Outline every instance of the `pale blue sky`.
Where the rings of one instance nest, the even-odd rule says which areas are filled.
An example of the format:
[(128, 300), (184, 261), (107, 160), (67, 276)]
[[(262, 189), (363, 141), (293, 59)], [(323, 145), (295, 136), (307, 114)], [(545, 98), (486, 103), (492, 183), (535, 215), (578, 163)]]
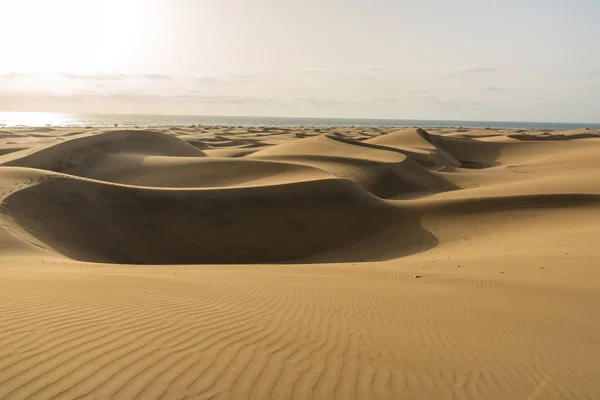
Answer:
[(71, 0), (0, 0), (0, 110), (243, 115), (359, 117), (390, 118), (600, 122), (600, 0), (412, 0), (113, 0), (93, 1)]

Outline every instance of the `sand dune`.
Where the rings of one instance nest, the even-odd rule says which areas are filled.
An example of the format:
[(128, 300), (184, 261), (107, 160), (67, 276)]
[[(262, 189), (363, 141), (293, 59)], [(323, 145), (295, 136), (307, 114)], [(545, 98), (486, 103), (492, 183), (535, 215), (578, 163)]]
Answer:
[(187, 157), (202, 157), (204, 153), (184, 141), (159, 132), (151, 131), (110, 131), (73, 139), (43, 148), (20, 152), (16, 152), (0, 158), (0, 165), (9, 166), (19, 166), (80, 175), (92, 170), (110, 154), (127, 154), (157, 155)]
[(367, 140), (368, 143), (381, 145), (394, 148), (399, 150), (422, 165), (436, 169), (461, 166), (460, 162), (442, 149), (437, 138), (420, 128), (412, 129), (403, 129), (391, 132), (385, 135), (378, 136)]
[(120, 183), (144, 186), (189, 188), (212, 187), (254, 186), (281, 184), (327, 178), (334, 178), (334, 176), (318, 169), (294, 164), (245, 159), (174, 157), (166, 157), (131, 155), (107, 158), (104, 168), (95, 170), (87, 176), (92, 178)]
[[(288, 261), (341, 245), (350, 245), (353, 239), (371, 235), (386, 226), (390, 217), (385, 203), (361, 189), (350, 180), (325, 179), (252, 188), (212, 190), (164, 190), (127, 187), (57, 175), (44, 175), (31, 187), (23, 188), (4, 199), (3, 204), (5, 215), (38, 240), (58, 252), (76, 260), (130, 264), (179, 264), (250, 263)], [(260, 225), (260, 236), (252, 233)]]
[(600, 222), (600, 132), (583, 129), (565, 132), (550, 131), (340, 127), (189, 127), (150, 129), (3, 128), (0, 137), (0, 398), (5, 399), (308, 399), (600, 399), (600, 326), (596, 317), (600, 296), (598, 273)]
[(351, 179), (379, 197), (388, 198), (412, 193), (433, 192), (451, 190), (456, 187), (443, 178), (427, 170), (402, 153), (385, 147), (331, 136), (318, 136), (298, 140), (293, 142), (272, 147), (252, 153), (248, 157), (261, 159), (282, 161), (305, 165), (321, 169), (340, 177)]

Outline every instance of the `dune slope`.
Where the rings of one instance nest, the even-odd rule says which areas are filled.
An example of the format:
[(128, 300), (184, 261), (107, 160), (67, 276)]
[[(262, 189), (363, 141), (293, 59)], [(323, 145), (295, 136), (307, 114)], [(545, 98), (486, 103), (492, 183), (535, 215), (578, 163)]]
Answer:
[(388, 198), (412, 193), (433, 192), (451, 190), (456, 187), (443, 178), (427, 170), (401, 152), (381, 146), (330, 136), (318, 136), (303, 139), (258, 151), (249, 155), (250, 158), (283, 161), (310, 166), (324, 170), (340, 177), (351, 179), (379, 197)]
[(63, 175), (46, 175), (37, 182), (10, 195), (3, 200), (3, 213), (31, 235), (58, 252), (76, 260), (130, 264), (179, 264), (250, 263), (288, 261), (350, 242), (354, 239), (370, 235), (383, 228), (390, 213), (382, 201), (362, 190), (351, 181), (336, 179), (325, 179), (292, 184), (272, 185), (255, 188), (200, 190), (163, 190), (139, 188), (78, 179)]
[(75, 138), (38, 149), (34, 148), (20, 152), (16, 152), (0, 157), (0, 165), (34, 168), (83, 176), (104, 160), (110, 154), (132, 154), (174, 156), (185, 157), (201, 157), (205, 155), (202, 151), (180, 139), (155, 131), (122, 131), (116, 130)]

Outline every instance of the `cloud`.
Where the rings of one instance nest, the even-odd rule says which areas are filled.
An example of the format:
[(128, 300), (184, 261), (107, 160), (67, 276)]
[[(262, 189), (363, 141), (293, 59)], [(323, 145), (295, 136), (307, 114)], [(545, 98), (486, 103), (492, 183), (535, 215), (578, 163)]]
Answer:
[(57, 74), (64, 78), (70, 79), (87, 80), (107, 81), (108, 80), (122, 80), (128, 77), (127, 75), (121, 74), (102, 74), (104, 73), (96, 74), (84, 74), (62, 73)]
[(399, 102), (399, 100), (395, 98), (391, 97), (387, 97), (383, 96), (385, 97), (380, 97), (373, 99), (374, 101), (372, 102), (390, 103), (395, 103)]
[(336, 69), (327, 68), (323, 67), (319, 68), (299, 68), (293, 71), (296, 73), (311, 76), (338, 77), (343, 79), (373, 81), (378, 79), (387, 73), (383, 67), (372, 65), (364, 65), (355, 67)]
[(95, 90), (85, 89), (80, 90), (74, 91), (75, 95), (86, 96), (100, 96), (103, 94)]
[(171, 80), (172, 78), (171, 76), (162, 74), (149, 74), (145, 75), (141, 75), (140, 78), (154, 80)]
[(129, 75), (125, 74), (113, 73), (107, 73), (81, 74), (69, 73), (59, 73), (58, 75), (64, 78), (69, 79), (83, 80), (104, 81), (120, 81), (128, 79), (137, 79), (160, 80), (170, 80), (173, 78), (169, 75), (157, 74)]
[(36, 73), (9, 72), (0, 74), (0, 79), (10, 79), (8, 80), (17, 79), (25, 79), (43, 77), (47, 77), (52, 75), (53, 74)]
[(384, 70), (384, 68), (380, 66), (372, 65), (365, 65), (353, 68), (352, 68), (349, 70), (355, 71), (368, 72), (366, 71), (373, 72), (379, 72)]
[(406, 92), (413, 94), (430, 94), (431, 92), (431, 91), (423, 89), (407, 89)]
[(327, 107), (335, 106), (340, 105), (347, 104), (351, 101), (343, 101), (335, 99), (328, 99), (317, 97), (294, 97), (293, 100), (300, 103), (305, 103), (312, 106)]
[(483, 91), (492, 92), (509, 92), (522, 91), (525, 89), (515, 88), (505, 87), (491, 86), (487, 86), (482, 88)]
[(306, 68), (299, 68), (295, 69), (295, 72), (297, 72), (301, 74), (314, 75), (327, 75), (333, 72), (331, 69), (325, 68), (321, 68), (310, 67)]
[(490, 67), (467, 66), (466, 66), (464, 66), (459, 69), (460, 72), (469, 73), (494, 73), (499, 72), (498, 69)]
[(212, 77), (199, 77), (201, 78), (196, 78), (196, 82), (203, 85), (217, 84), (224, 83), (222, 80)]
[(483, 105), (482, 103), (468, 99), (462, 98), (444, 99), (434, 98), (429, 99), (436, 104), (442, 106), (446, 108), (452, 108), (457, 109), (455, 108), (472, 107), (479, 107)]
[[(335, 98), (313, 97), (296, 97), (292, 99), (296, 103), (301, 103), (306, 104), (310, 106), (324, 108), (337, 107), (341, 107), (362, 106), (371, 105), (378, 101), (375, 99), (341, 99)], [(387, 102), (391, 102), (396, 100), (389, 98)]]
[(191, 78), (192, 80), (201, 85), (233, 84), (238, 83), (251, 83), (259, 80), (268, 76), (268, 73), (231, 73), (215, 76), (204, 76)]
[(230, 96), (208, 95), (197, 95), (195, 91), (190, 91), (186, 94), (178, 95), (163, 95), (148, 93), (123, 91), (107, 94), (92, 90), (80, 90), (76, 92), (59, 94), (42, 92), (25, 94), (7, 93), (0, 92), (0, 96), (7, 98), (30, 99), (38, 98), (51, 99), (112, 99), (125, 100), (134, 102), (147, 101), (178, 101), (182, 100), (200, 103), (223, 104), (273, 104), (285, 102), (273, 98), (250, 96)]
[(228, 81), (232, 83), (250, 83), (254, 82), (259, 79), (259, 74), (232, 74), (227, 77), (227, 81)]
[(493, 92), (498, 92), (510, 90), (508, 88), (491, 86), (488, 86), (483, 88), (484, 91)]
[(10, 72), (8, 73), (0, 74), (0, 79), (12, 79), (25, 78), (29, 76), (30, 75), (22, 73), (14, 72)]
[(278, 99), (253, 96), (230, 96), (208, 95), (196, 95), (189, 91), (188, 94), (181, 95), (174, 97), (175, 99), (196, 102), (194, 103), (211, 104), (247, 105), (278, 105), (284, 102)]

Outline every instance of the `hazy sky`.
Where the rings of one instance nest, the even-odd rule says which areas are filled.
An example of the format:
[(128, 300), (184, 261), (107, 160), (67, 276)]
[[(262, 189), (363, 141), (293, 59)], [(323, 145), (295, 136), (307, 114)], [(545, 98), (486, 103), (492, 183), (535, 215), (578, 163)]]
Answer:
[(0, 110), (237, 115), (361, 117), (388, 118), (600, 122), (600, 0), (163, 0), (0, 0)]

